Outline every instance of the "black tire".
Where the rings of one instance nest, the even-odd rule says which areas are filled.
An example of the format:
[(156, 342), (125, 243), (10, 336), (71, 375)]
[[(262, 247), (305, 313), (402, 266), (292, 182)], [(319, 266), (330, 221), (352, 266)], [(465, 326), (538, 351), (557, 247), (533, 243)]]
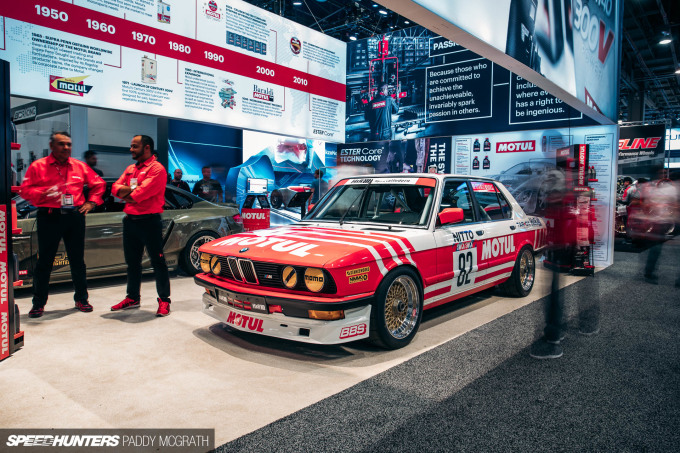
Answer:
[(519, 252), (511, 275), (507, 281), (500, 285), (501, 291), (506, 295), (512, 297), (525, 297), (531, 292), (535, 279), (535, 259), (532, 249), (528, 246), (524, 246)]
[(190, 275), (194, 275), (201, 271), (200, 266), (200, 258), (198, 254), (198, 248), (205, 243), (209, 242), (219, 237), (216, 233), (208, 231), (203, 231), (194, 235), (188, 240), (184, 249), (181, 254), (180, 261), (180, 265), (183, 271)]
[(371, 312), (371, 330), (369, 340), (378, 346), (388, 349), (399, 349), (409, 344), (414, 337), (419, 327), (422, 318), (423, 304), (423, 292), (419, 277), (413, 269), (406, 267), (400, 267), (389, 273), (383, 280), (378, 288)]
[(282, 208), (283, 202), (283, 197), (280, 191), (279, 190), (275, 190), (271, 193), (270, 198), (270, 202), (273, 208), (278, 209)]

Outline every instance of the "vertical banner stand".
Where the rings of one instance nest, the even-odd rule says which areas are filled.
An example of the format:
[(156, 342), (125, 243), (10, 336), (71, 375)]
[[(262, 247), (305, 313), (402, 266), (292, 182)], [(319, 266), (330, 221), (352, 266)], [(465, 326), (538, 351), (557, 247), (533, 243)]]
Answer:
[(20, 329), (19, 314), (18, 309), (14, 303), (13, 289), (16, 272), (16, 267), (12, 247), (12, 234), (19, 232), (16, 225), (16, 217), (12, 208), (11, 191), (11, 150), (19, 147), (11, 142), (10, 103), (10, 71), (8, 62), (0, 59), (0, 145), (2, 152), (2, 160), (0, 171), (0, 361), (7, 358), (23, 346), (24, 334)]

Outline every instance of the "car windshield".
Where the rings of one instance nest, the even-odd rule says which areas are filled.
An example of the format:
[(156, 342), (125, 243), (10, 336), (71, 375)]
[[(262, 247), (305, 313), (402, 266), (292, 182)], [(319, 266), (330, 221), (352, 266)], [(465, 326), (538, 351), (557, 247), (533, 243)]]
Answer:
[(342, 223), (347, 222), (408, 225), (419, 226), (427, 225), (434, 198), (434, 179), (428, 179), (424, 185), (415, 184), (416, 180), (409, 184), (388, 184), (388, 180), (374, 179), (369, 181), (363, 180), (358, 183), (353, 181), (341, 186), (336, 186), (321, 203), (305, 220), (338, 222)]

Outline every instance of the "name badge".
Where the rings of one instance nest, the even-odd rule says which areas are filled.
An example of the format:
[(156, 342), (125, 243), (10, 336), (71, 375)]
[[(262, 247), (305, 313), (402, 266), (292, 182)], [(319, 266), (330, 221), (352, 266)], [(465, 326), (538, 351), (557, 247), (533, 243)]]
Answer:
[(62, 207), (72, 207), (73, 205), (73, 195), (69, 194), (62, 194), (62, 196), (61, 203)]
[(138, 182), (137, 178), (131, 178), (130, 181), (130, 186), (131, 190), (135, 190), (137, 188)]

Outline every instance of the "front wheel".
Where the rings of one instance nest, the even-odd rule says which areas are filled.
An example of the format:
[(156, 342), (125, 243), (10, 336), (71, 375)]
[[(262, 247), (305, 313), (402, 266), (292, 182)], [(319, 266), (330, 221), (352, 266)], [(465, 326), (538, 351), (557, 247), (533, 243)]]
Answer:
[(501, 290), (507, 295), (513, 297), (525, 297), (531, 292), (535, 279), (535, 261), (533, 252), (529, 246), (524, 246), (519, 252), (511, 275), (507, 281), (500, 285)]
[(280, 191), (279, 190), (275, 190), (271, 193), (270, 197), (270, 201), (271, 205), (274, 209), (280, 209), (283, 205), (283, 197)]
[(410, 343), (418, 330), (421, 321), (423, 308), (423, 296), (419, 278), (411, 268), (400, 268), (393, 271), (384, 278), (377, 291), (371, 314), (371, 331), (370, 340), (377, 345), (389, 349), (396, 349), (404, 347)]
[(218, 238), (218, 235), (212, 232), (199, 232), (191, 237), (187, 242), (181, 256), (180, 265), (185, 272), (190, 275), (194, 275), (201, 271), (200, 262), (200, 254), (198, 251), (199, 247), (206, 243)]

